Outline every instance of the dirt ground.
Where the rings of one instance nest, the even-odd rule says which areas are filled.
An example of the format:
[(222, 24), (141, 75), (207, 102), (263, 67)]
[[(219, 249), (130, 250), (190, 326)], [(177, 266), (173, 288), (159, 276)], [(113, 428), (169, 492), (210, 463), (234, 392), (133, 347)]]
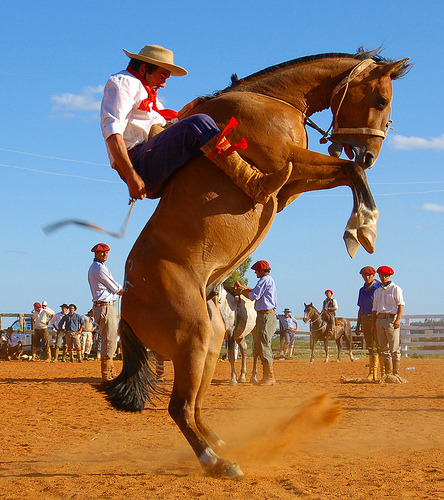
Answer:
[[(229, 365), (227, 361), (218, 363), (213, 383), (207, 395), (205, 414), (208, 422), (229, 447), (223, 455), (237, 460), (245, 474), (241, 480), (216, 479), (205, 476), (187, 443), (168, 415), (166, 401), (139, 414), (122, 413), (112, 409), (93, 385), (99, 381), (100, 364), (96, 361), (80, 364), (13, 362), (0, 362), (0, 498), (78, 499), (213, 498), (251, 499), (318, 498), (444, 498), (444, 360), (402, 359), (402, 374), (410, 383), (402, 385), (352, 385), (339, 383), (340, 376), (357, 377), (366, 375), (366, 358), (324, 364), (319, 357), (311, 366), (306, 358), (274, 362), (277, 384), (273, 387), (258, 387), (248, 383), (233, 387), (228, 385)], [(304, 415), (296, 412), (315, 397), (327, 393), (342, 404), (342, 414), (336, 422), (326, 426), (316, 418), (316, 411)], [(275, 455), (271, 457), (263, 443), (278, 442), (288, 419), (296, 410), (295, 427), (274, 449)]]

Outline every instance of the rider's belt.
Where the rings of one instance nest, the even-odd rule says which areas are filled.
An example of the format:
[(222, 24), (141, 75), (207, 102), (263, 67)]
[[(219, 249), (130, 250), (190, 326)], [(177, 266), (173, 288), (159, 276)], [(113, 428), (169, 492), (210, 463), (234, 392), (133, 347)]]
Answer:
[(378, 313), (377, 316), (379, 318), (395, 318), (396, 314), (392, 313)]
[(114, 303), (114, 301), (110, 302), (107, 302), (97, 301), (92, 303), (94, 304), (92, 305), (100, 307), (109, 305), (113, 305)]
[(275, 309), (271, 309), (269, 310), (259, 310), (258, 309), (257, 314), (266, 314), (275, 313)]

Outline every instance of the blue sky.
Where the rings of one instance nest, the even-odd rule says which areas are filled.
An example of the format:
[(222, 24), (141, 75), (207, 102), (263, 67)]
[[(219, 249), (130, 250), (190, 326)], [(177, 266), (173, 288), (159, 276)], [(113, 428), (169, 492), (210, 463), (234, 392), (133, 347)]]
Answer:
[[(409, 56), (416, 65), (406, 77), (394, 82), (393, 126), (375, 166), (367, 174), (380, 214), (375, 254), (369, 256), (361, 247), (353, 261), (347, 254), (341, 237), (352, 208), (351, 191), (343, 188), (303, 195), (278, 216), (269, 234), (252, 258), (269, 260), (279, 290), (279, 310), (289, 306), (297, 316), (303, 313), (303, 301), (321, 305), (325, 288), (332, 288), (339, 303), (339, 315), (355, 316), (357, 292), (361, 284), (359, 269), (365, 265), (389, 265), (395, 269), (394, 281), (403, 288), (406, 302), (405, 314), (444, 314), (441, 290), (441, 279), (444, 230), (444, 183), (443, 66), (442, 62), (444, 2), (433, 0), (423, 4), (411, 1), (300, 2), (296, 1), (206, 1), (118, 2), (111, 0), (65, 2), (16, 0), (2, 5), (0, 38), (2, 49), (0, 80), (2, 119), (0, 123), (1, 227), (0, 254), (1, 277), (0, 312), (31, 312), (33, 301), (46, 299), (54, 310), (63, 302), (75, 302), (83, 313), (89, 309), (91, 298), (86, 276), (92, 257), (90, 248), (101, 240), (112, 246), (108, 264), (116, 279), (122, 282), (125, 259), (135, 240), (158, 203), (154, 199), (137, 203), (125, 237), (119, 241), (72, 225), (46, 237), (40, 226), (65, 218), (86, 219), (117, 232), (127, 212), (128, 190), (108, 164), (98, 118), (102, 89), (109, 75), (126, 67), (128, 60), (121, 49), (137, 52), (146, 44), (159, 44), (174, 50), (176, 63), (188, 69), (188, 77), (170, 78), (160, 97), (168, 107), (178, 109), (198, 95), (203, 95), (228, 86), (232, 72), (242, 77), (269, 66), (298, 57), (327, 52), (353, 52), (364, 44), (368, 49), (384, 45), (383, 56), (399, 59)], [(310, 149), (326, 153), (326, 146), (319, 146), (317, 134), (310, 131)], [(316, 118), (321, 125), (328, 126), (330, 115), (325, 112)], [(252, 271), (249, 283), (256, 283)]]

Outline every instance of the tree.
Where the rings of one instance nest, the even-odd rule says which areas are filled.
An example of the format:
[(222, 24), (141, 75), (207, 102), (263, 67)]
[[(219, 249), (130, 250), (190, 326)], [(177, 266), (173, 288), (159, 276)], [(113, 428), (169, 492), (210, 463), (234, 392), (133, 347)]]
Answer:
[(238, 281), (243, 285), (246, 286), (248, 285), (248, 278), (244, 277), (246, 273), (250, 267), (252, 259), (251, 257), (248, 257), (230, 276), (225, 282), (224, 284), (231, 287), (234, 287), (235, 282)]

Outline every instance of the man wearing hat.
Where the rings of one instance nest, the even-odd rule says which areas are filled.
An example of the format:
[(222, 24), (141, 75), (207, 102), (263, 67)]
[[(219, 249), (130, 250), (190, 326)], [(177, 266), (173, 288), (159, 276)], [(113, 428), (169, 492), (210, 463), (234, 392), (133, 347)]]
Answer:
[(298, 323), (296, 319), (291, 315), (291, 310), (287, 308), (284, 309), (284, 314), (276, 315), (280, 323), (281, 329), (284, 333), (284, 355), (285, 359), (291, 359), (293, 354), (295, 335), (298, 329)]
[(68, 314), (68, 306), (66, 303), (60, 304), (61, 312), (56, 313), (51, 320), (50, 325), (56, 330), (57, 334), (54, 355), (54, 362), (58, 362), (58, 358), (60, 349), (63, 348), (62, 355), (62, 362), (66, 362), (66, 355), (68, 350), (65, 337), (65, 330), (59, 327), (60, 322), (65, 315)]
[(373, 330), (377, 335), (379, 347), (384, 364), (386, 376), (391, 374), (399, 376), (401, 352), (400, 351), (400, 325), (405, 303), (404, 302), (402, 289), (391, 281), (391, 277), (394, 273), (393, 269), (388, 266), (381, 266), (377, 270), (381, 282), (381, 286), (375, 290), (374, 294), (372, 314), (373, 324)]
[(94, 320), (98, 326), (101, 339), (101, 368), (102, 378), (104, 381), (113, 379), (115, 375), (113, 362), (113, 358), (117, 347), (117, 315), (114, 303), (123, 293), (123, 287), (115, 281), (105, 263), (107, 259), (110, 248), (106, 243), (99, 243), (91, 249), (95, 256), (88, 272), (88, 279), (92, 295)]
[(326, 333), (327, 337), (332, 333), (335, 323), (336, 312), (338, 308), (338, 303), (333, 297), (333, 291), (328, 288), (325, 292), (326, 298), (323, 302), (322, 313), (327, 313), (325, 316), (328, 325)]
[(75, 304), (69, 304), (68, 308), (69, 312), (61, 320), (59, 324), (60, 329), (65, 329), (65, 337), (68, 348), (69, 355), (71, 363), (74, 362), (73, 350), (76, 350), (77, 356), (77, 360), (80, 364), (82, 361), (81, 337), (84, 324), (84, 320), (82, 316), (76, 313), (77, 307)]
[(164, 87), (169, 76), (186, 76), (187, 71), (174, 63), (172, 51), (156, 45), (147, 45), (138, 53), (124, 51), (131, 61), (126, 69), (110, 77), (105, 87), (101, 108), (101, 126), (111, 165), (128, 186), (130, 196), (135, 199), (157, 198), (173, 173), (189, 160), (202, 152), (227, 174), (233, 182), (255, 201), (263, 203), (284, 184), (290, 173), (289, 169), (271, 174), (263, 174), (241, 158), (236, 149), (245, 148), (245, 142), (232, 146), (225, 137), (228, 132), (222, 133), (212, 118), (204, 114), (189, 115), (201, 99), (196, 99), (184, 107), (179, 113), (164, 108), (157, 97), (157, 90)]
[(359, 271), (364, 281), (364, 285), (360, 288), (358, 298), (357, 304), (359, 308), (356, 326), (356, 334), (359, 335), (359, 330), (363, 333), (369, 357), (369, 372), (366, 378), (374, 381), (378, 380), (378, 368), (379, 362), (377, 337), (372, 328), (372, 315), (374, 294), (380, 284), (375, 278), (376, 270), (371, 266), (365, 266)]
[(273, 279), (270, 275), (271, 268), (269, 263), (263, 259), (255, 263), (251, 268), (255, 273), (259, 280), (254, 288), (250, 288), (242, 285), (237, 281), (234, 288), (241, 294), (250, 299), (255, 301), (255, 309), (257, 313), (256, 323), (256, 327), (254, 331), (253, 354), (255, 358), (259, 355), (263, 368), (263, 378), (257, 383), (260, 385), (276, 385), (273, 366), (273, 358), (271, 342), (273, 336), (276, 332), (277, 324), (276, 310), (277, 304), (277, 294), (276, 285)]
[(48, 306), (47, 301), (45, 300), (43, 301), (42, 302), (42, 309), (46, 310), (47, 311), (53, 315), (56, 313), (49, 307)]
[(37, 301), (34, 305), (34, 309), (32, 312), (32, 320), (34, 327), (34, 332), (32, 342), (32, 361), (36, 361), (36, 356), (37, 350), (41, 340), (43, 344), (43, 348), (46, 353), (47, 357), (46, 361), (49, 362), (51, 361), (51, 353), (49, 345), (49, 336), (48, 325), (53, 315), (47, 310), (43, 309), (41, 304)]

